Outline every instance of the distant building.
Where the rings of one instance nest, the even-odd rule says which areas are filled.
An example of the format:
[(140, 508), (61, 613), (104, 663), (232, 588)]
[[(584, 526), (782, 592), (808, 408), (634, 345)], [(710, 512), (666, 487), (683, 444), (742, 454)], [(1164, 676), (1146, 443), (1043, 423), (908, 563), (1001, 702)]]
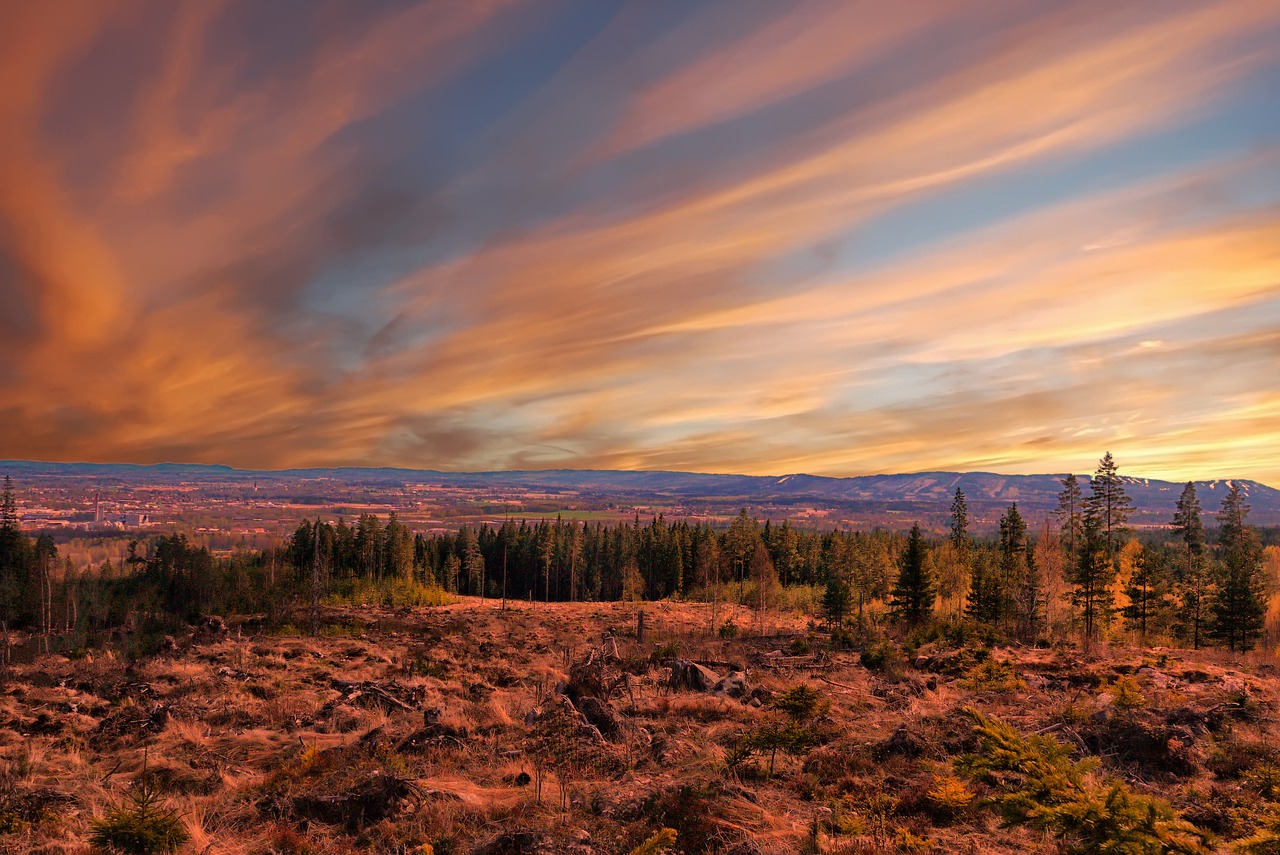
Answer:
[(96, 514), (93, 528), (102, 529), (126, 529), (147, 526), (151, 523), (149, 515), (140, 513), (104, 513), (100, 508)]

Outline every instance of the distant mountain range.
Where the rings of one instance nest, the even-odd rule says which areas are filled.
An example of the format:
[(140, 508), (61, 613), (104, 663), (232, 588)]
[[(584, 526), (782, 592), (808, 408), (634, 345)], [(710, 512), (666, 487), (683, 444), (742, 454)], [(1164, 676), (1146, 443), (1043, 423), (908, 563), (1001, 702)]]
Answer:
[[(1032, 518), (1054, 509), (1064, 475), (1007, 475), (991, 473), (930, 472), (841, 478), (809, 475), (758, 476), (652, 471), (570, 470), (471, 472), (353, 467), (277, 470), (242, 470), (220, 465), (168, 464), (149, 465), (0, 461), (0, 471), (18, 478), (92, 478), (110, 482), (177, 483), (181, 482), (226, 483), (330, 480), (341, 484), (402, 484), (425, 483), (462, 488), (510, 487), (689, 502), (704, 500), (727, 503), (790, 505), (808, 503), (930, 514), (945, 513), (958, 486), (965, 494), (974, 516), (992, 518), (1014, 501)], [(1251, 521), (1257, 524), (1280, 524), (1280, 491), (1253, 480), (1218, 480), (1195, 482), (1205, 514), (1212, 516), (1232, 483), (1238, 483), (1252, 508)], [(1126, 491), (1134, 503), (1134, 523), (1161, 524), (1169, 522), (1184, 483), (1125, 476)], [(1082, 490), (1089, 492), (1082, 475)]]

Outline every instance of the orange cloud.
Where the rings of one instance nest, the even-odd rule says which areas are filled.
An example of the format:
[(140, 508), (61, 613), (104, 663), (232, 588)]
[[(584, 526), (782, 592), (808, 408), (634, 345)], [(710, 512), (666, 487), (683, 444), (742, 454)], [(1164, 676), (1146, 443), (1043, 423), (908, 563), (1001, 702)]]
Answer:
[[(722, 8), (700, 13), (638, 45), (634, 15), (604, 26), (590, 45), (566, 48), (539, 86), (502, 67), (530, 14), (517, 3), (413, 4), (336, 9), (285, 51), (227, 35), (229, 22), (264, 8), (204, 0), (175, 6), (85, 4), (76, 16), (23, 4), (1, 12), (0, 129), (0, 281), (17, 335), (0, 345), (0, 438), (9, 456), (138, 460), (181, 459), (263, 466), (374, 463), (459, 468), (584, 465), (835, 474), (923, 468), (1059, 469), (1109, 446), (1150, 475), (1280, 475), (1273, 462), (1280, 233), (1266, 180), (1280, 168), (1273, 149), (1223, 155), (1094, 194), (1062, 187), (1057, 198), (999, 223), (979, 209), (971, 226), (913, 240), (874, 266), (831, 247), (857, 247), (885, 215), (919, 211), (954, 192), (1171, 133), (1276, 63), (1255, 39), (1280, 27), (1280, 6), (1253, 0), (1184, 1), (1140, 9), (1086, 0), (1037, 10), (1012, 2), (783, 5), (724, 27)], [(83, 141), (58, 124), (109, 95), (119, 121)], [(1180, 370), (1192, 378), (1235, 371), (1206, 392), (1170, 382)], [(109, 45), (125, 40), (139, 67), (111, 69)], [(733, 147), (723, 127), (742, 118), (760, 135)], [(84, 69), (115, 72), (96, 89)]]

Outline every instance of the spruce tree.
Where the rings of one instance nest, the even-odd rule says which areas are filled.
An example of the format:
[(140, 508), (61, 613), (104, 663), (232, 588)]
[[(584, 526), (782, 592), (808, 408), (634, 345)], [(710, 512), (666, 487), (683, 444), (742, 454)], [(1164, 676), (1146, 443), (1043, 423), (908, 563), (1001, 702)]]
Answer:
[(1170, 580), (1168, 556), (1165, 548), (1153, 545), (1140, 547), (1134, 563), (1133, 570), (1125, 589), (1125, 595), (1130, 603), (1121, 611), (1129, 628), (1139, 633), (1145, 644), (1149, 630), (1162, 623), (1167, 610), (1167, 598)]
[(999, 578), (1001, 598), (1000, 619), (1007, 624), (1018, 612), (1017, 601), (1026, 571), (1026, 524), (1014, 502), (1001, 518), (999, 525)]
[(1182, 622), (1189, 626), (1194, 648), (1199, 649), (1209, 596), (1210, 580), (1204, 562), (1205, 535), (1201, 515), (1201, 508), (1194, 482), (1188, 481), (1177, 503), (1173, 524), (1174, 530), (1182, 544), (1183, 557), (1176, 577)]
[(829, 624), (833, 629), (843, 626), (847, 619), (852, 608), (852, 590), (846, 579), (839, 572), (832, 572), (827, 581), (822, 600), (823, 612)]
[(1078, 479), (1074, 474), (1067, 474), (1062, 481), (1063, 488), (1059, 495), (1059, 504), (1056, 513), (1059, 523), (1061, 540), (1066, 551), (1068, 563), (1074, 563), (1077, 547), (1081, 538), (1083, 498)]
[(961, 489), (957, 486), (951, 507), (951, 542), (959, 554), (963, 556), (967, 553), (969, 545), (969, 539), (967, 531), (969, 521), (966, 498)]
[(1091, 494), (1085, 501), (1084, 516), (1093, 520), (1108, 557), (1113, 560), (1119, 548), (1119, 540), (1122, 535), (1131, 510), (1131, 501), (1126, 494), (1113, 457), (1108, 450), (1100, 461), (1098, 468), (1090, 482)]
[(1221, 557), (1218, 588), (1212, 607), (1214, 620), (1210, 635), (1221, 641), (1225, 641), (1231, 651), (1247, 651), (1252, 649), (1262, 632), (1266, 608), (1263, 574), (1263, 551), (1256, 533), (1246, 522), (1250, 509), (1237, 483), (1233, 483), (1218, 514)]
[(20, 616), (18, 605), (22, 594), (21, 585), (22, 542), (23, 538), (17, 519), (16, 505), (11, 478), (7, 474), (4, 479), (3, 492), (0, 496), (0, 630), (4, 635), (4, 646), (0, 654), (0, 671), (7, 674), (9, 669), (10, 649), (9, 631), (12, 625), (17, 622)]
[(1068, 581), (1073, 585), (1072, 600), (1078, 612), (1086, 641), (1091, 641), (1096, 638), (1100, 628), (1110, 621), (1113, 600), (1110, 589), (1115, 573), (1114, 561), (1108, 551), (1099, 519), (1093, 515), (1086, 514), (1076, 560), (1072, 565)]
[(926, 559), (926, 547), (918, 523), (913, 526), (900, 563), (900, 570), (893, 594), (893, 609), (897, 615), (911, 625), (920, 625), (932, 612), (935, 594)]
[(1031, 539), (1027, 539), (1025, 551), (1025, 569), (1016, 596), (1017, 621), (1019, 634), (1027, 641), (1035, 641), (1047, 610), (1043, 574), (1036, 559), (1035, 544)]
[(972, 555), (969, 594), (965, 612), (970, 619), (983, 624), (994, 626), (1000, 619), (1003, 596), (997, 569), (997, 563), (988, 547), (974, 548)]

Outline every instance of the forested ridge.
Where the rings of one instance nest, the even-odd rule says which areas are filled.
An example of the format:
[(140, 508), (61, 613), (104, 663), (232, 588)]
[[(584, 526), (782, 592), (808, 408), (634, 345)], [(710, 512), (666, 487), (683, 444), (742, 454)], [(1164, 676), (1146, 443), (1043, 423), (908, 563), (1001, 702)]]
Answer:
[(543, 601), (657, 600), (672, 597), (745, 603), (764, 613), (785, 603), (809, 607), (837, 631), (890, 617), (908, 626), (965, 624), (1030, 643), (1071, 635), (1091, 641), (1122, 630), (1189, 646), (1220, 644), (1232, 650), (1250, 650), (1262, 636), (1275, 554), (1248, 522), (1249, 507), (1237, 487), (1230, 490), (1206, 533), (1194, 483), (1188, 483), (1170, 517), (1172, 528), (1135, 537), (1126, 526), (1131, 505), (1111, 454), (1105, 455), (1091, 479), (1063, 478), (1058, 511), (1037, 525), (1024, 518), (1016, 503), (1007, 507), (994, 537), (972, 537), (965, 494), (956, 489), (947, 533), (817, 530), (754, 520), (744, 509), (726, 528), (656, 516), (615, 525), (551, 519), (510, 521), (436, 534), (414, 533), (392, 514), (385, 521), (373, 515), (302, 522), (287, 544), (215, 556), (178, 533), (132, 543), (124, 561), (80, 568), (60, 556), (51, 537), (27, 535), (18, 525), (13, 484), (6, 477), (0, 528), (0, 585), (3, 628), (38, 634), (46, 647), (78, 648), (100, 644), (124, 630), (154, 634), (197, 621), (204, 615), (254, 615), (275, 626), (300, 621), (324, 604), (428, 605), (455, 595)]

